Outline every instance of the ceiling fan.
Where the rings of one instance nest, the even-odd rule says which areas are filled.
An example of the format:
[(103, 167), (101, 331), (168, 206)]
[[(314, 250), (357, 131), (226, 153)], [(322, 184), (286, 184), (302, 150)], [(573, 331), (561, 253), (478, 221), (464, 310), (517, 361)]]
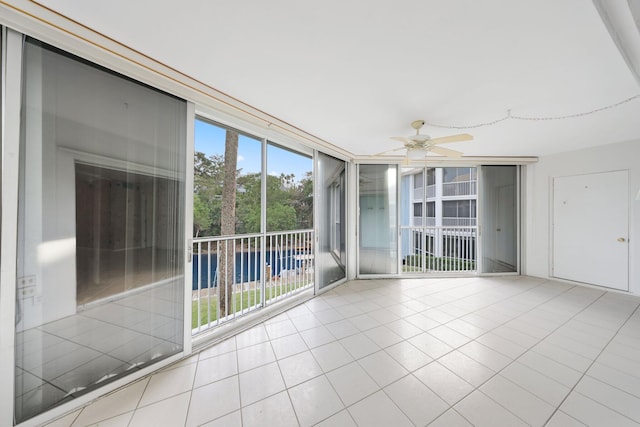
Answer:
[(420, 134), (420, 130), (425, 124), (425, 120), (415, 120), (410, 125), (416, 130), (416, 134), (408, 137), (392, 137), (391, 139), (402, 142), (404, 146), (399, 148), (385, 151), (376, 155), (406, 149), (408, 159), (419, 159), (423, 158), (430, 152), (449, 157), (460, 157), (463, 153), (455, 150), (444, 148), (437, 145), (441, 144), (455, 142), (469, 141), (473, 140), (473, 136), (469, 134), (460, 134), (437, 138), (432, 138), (428, 135), (424, 134)]

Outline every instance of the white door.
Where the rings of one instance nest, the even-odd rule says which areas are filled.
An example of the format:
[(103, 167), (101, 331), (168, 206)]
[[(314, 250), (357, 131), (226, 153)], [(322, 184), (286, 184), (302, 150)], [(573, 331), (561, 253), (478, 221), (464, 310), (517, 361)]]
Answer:
[(611, 172), (553, 178), (553, 276), (559, 278), (628, 291), (628, 171), (623, 171)]

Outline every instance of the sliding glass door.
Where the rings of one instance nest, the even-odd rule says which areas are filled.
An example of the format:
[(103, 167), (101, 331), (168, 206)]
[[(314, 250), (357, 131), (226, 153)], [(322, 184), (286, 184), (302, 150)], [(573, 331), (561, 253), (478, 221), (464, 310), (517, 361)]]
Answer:
[[(397, 265), (402, 265), (402, 275), (447, 274), (486, 274), (519, 272), (519, 168), (513, 165), (466, 167), (408, 167), (401, 170), (399, 186), (395, 181), (395, 167), (387, 165), (359, 165), (359, 274), (397, 274)], [(400, 261), (396, 261), (396, 220), (400, 228)], [(396, 186), (401, 191), (398, 221), (396, 217)]]
[(23, 45), (22, 120), (18, 208), (17, 281), (15, 308), (15, 420), (19, 423), (92, 390), (183, 351), (184, 324), (185, 182), (186, 172), (187, 102), (133, 81), (27, 37)]
[(378, 274), (398, 274), (398, 254), (397, 177), (397, 165), (376, 164), (372, 165), (360, 164), (358, 168), (358, 186), (359, 220), (358, 238), (359, 246), (358, 271), (359, 275)]
[(476, 273), (478, 264), (476, 247), (478, 238), (477, 228), (477, 167), (430, 167), (426, 168), (406, 168), (401, 171), (401, 250), (403, 274), (410, 275), (418, 275), (428, 273)]
[(346, 181), (345, 162), (319, 152), (317, 158), (316, 195), (317, 199), (316, 232), (319, 239), (315, 256), (316, 260), (315, 265), (317, 272), (318, 290), (338, 281), (346, 277)]
[(481, 166), (481, 184), (480, 193), (481, 209), (482, 273), (515, 273), (519, 271), (519, 226), (518, 217), (519, 195), (518, 166)]

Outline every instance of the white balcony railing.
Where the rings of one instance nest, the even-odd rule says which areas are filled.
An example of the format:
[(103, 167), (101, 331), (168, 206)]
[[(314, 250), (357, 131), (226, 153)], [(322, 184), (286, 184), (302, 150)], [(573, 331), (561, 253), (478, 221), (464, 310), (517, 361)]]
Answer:
[(313, 287), (314, 269), (313, 230), (297, 230), (295, 231), (227, 237), (207, 237), (194, 239), (192, 266), (193, 277), (192, 286), (192, 333), (197, 333), (309, 288)]
[(436, 186), (434, 185), (428, 185), (426, 189), (426, 196), (429, 200), (429, 198), (434, 198), (436, 194)]
[(442, 185), (443, 197), (456, 196), (460, 196), (477, 195), (477, 181), (462, 181), (464, 182), (459, 182), (443, 183)]
[(434, 272), (475, 272), (477, 267), (476, 252), (476, 246), (477, 226), (460, 227), (444, 226), (424, 226), (420, 227), (404, 226), (401, 230), (402, 247), (407, 252), (403, 254), (403, 274), (412, 274)]
[(413, 200), (423, 200), (425, 196), (428, 199), (434, 198), (436, 195), (436, 186), (434, 185), (428, 185), (426, 188), (426, 195), (424, 187), (414, 188), (413, 189)]
[(429, 217), (425, 218), (421, 216), (413, 216), (411, 219), (411, 226), (421, 227), (424, 226), (435, 226), (435, 218), (433, 217)]
[(470, 218), (448, 217), (442, 217), (442, 225), (445, 226), (462, 227), (477, 226), (477, 218)]
[(413, 199), (416, 200), (422, 200), (424, 196), (424, 187), (419, 187), (417, 188), (413, 188)]
[[(467, 218), (447, 217), (443, 217), (442, 220), (442, 225), (445, 226), (461, 227), (476, 226), (477, 224), (477, 218)], [(430, 226), (436, 226), (436, 218), (432, 217), (424, 218), (420, 216), (412, 216), (411, 219), (411, 226), (417, 227)]]

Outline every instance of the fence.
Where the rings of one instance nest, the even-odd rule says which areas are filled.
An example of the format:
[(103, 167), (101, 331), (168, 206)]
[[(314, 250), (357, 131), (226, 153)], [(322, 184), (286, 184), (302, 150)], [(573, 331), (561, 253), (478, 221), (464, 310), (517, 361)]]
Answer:
[(423, 227), (405, 226), (401, 228), (402, 248), (407, 252), (403, 254), (403, 273), (410, 274), (433, 272), (473, 272), (477, 269), (476, 248), (477, 226), (460, 227), (446, 226), (427, 226)]
[(460, 182), (443, 183), (442, 188), (443, 196), (462, 196), (473, 195), (477, 194), (477, 181), (464, 181)]
[(313, 230), (297, 230), (293, 231), (226, 237), (206, 237), (194, 239), (193, 246), (192, 273), (192, 328), (194, 333), (202, 331), (309, 288), (313, 287), (314, 269)]

